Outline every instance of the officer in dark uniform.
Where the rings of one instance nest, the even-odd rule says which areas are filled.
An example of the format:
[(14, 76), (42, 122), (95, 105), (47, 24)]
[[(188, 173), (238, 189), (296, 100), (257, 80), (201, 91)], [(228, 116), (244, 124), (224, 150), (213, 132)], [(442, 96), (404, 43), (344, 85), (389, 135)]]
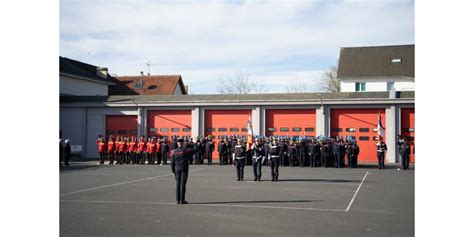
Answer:
[(387, 150), (387, 146), (386, 145), (383, 141), (378, 141), (376, 145), (377, 150), (378, 166), (379, 169), (384, 169), (384, 167), (385, 151)]
[(269, 159), (270, 146), (270, 142), (269, 142), (268, 138), (265, 138), (264, 147), (264, 165), (268, 166), (270, 162)]
[(161, 142), (161, 152), (163, 163), (161, 163), (165, 165), (167, 164), (169, 151), (170, 149), (168, 144), (166, 140), (162, 139)]
[(312, 139), (308, 146), (308, 149), (310, 161), (310, 166), (311, 168), (315, 168), (316, 166), (316, 144), (314, 140), (315, 139)]
[(400, 152), (402, 160), (402, 166), (404, 170), (408, 170), (409, 169), (410, 155), (410, 146), (407, 140), (407, 138), (404, 138), (400, 148)]
[(70, 158), (71, 154), (71, 149), (70, 140), (68, 139), (65, 140), (64, 153), (64, 165), (66, 166), (70, 166), (69, 163)]
[(289, 146), (288, 149), (289, 162), (291, 167), (295, 166), (296, 160), (297, 155), (296, 146), (294, 142), (295, 141), (291, 141)]
[(226, 147), (227, 149), (225, 158), (224, 163), (225, 165), (230, 164), (232, 164), (232, 151), (231, 142), (229, 138), (226, 138), (225, 141)]
[(277, 145), (275, 140), (273, 140), (270, 149), (271, 167), (271, 171), (272, 181), (278, 181), (279, 171), (280, 160), (279, 158), (281, 154), (280, 146)]
[(60, 167), (63, 167), (62, 163), (64, 152), (64, 148), (62, 144), (62, 139), (60, 139), (60, 153), (59, 151), (60, 155)]
[(282, 139), (282, 141), (280, 143), (280, 150), (281, 148), (280, 154), (281, 152), (280, 164), (282, 167), (286, 165), (286, 164), (290, 162), (286, 162), (288, 159), (288, 145), (286, 139)]
[(205, 149), (206, 157), (208, 161), (208, 165), (212, 165), (212, 154), (214, 150), (214, 144), (211, 138), (209, 136), (205, 144)]
[(338, 162), (338, 168), (344, 168), (345, 166), (345, 161), (344, 163), (345, 158), (346, 148), (343, 140), (341, 139), (339, 142), (338, 147), (337, 145), (338, 150), (337, 155), (338, 153), (338, 158), (337, 156)]
[(348, 168), (353, 168), (354, 164), (353, 166), (353, 161), (354, 147), (352, 143), (353, 142), (347, 142), (346, 147), (347, 160)]
[(223, 139), (224, 138), (221, 138), (219, 143), (218, 145), (219, 161), (219, 165), (224, 165), (224, 158), (226, 154), (227, 150), (227, 148), (225, 143)]
[(176, 184), (176, 198), (177, 204), (187, 204), (186, 198), (185, 198), (187, 178), (188, 178), (189, 166), (187, 156), (188, 153), (192, 153), (192, 149), (188, 149), (183, 147), (183, 139), (177, 139), (177, 148), (173, 150), (172, 154), (171, 167), (172, 171), (175, 176)]
[(262, 161), (264, 153), (264, 150), (263, 145), (260, 139), (257, 139), (255, 144), (252, 145), (253, 155), (253, 165), (254, 177), (254, 181), (260, 181), (261, 179), (261, 175)]
[(328, 161), (330, 156), (329, 145), (327, 141), (322, 141), (323, 145), (321, 147), (321, 163), (322, 167), (326, 167), (326, 169), (329, 165), (329, 163)]
[(173, 150), (177, 148), (178, 147), (177, 144), (177, 137), (173, 135), (172, 137), (171, 150)]
[(304, 167), (305, 166), (307, 162), (306, 161), (306, 155), (308, 152), (308, 147), (306, 143), (306, 141), (302, 140), (300, 144), (299, 158), (300, 166), (300, 167)]
[(319, 141), (316, 141), (314, 144), (315, 148), (314, 146), (315, 163), (315, 167), (321, 167), (321, 145)]
[(356, 168), (357, 166), (358, 157), (360, 150), (359, 145), (358, 147), (357, 141), (354, 141), (353, 148), (354, 146), (353, 151), (353, 160), (354, 158), (353, 164), (354, 164), (353, 168)]
[(200, 160), (201, 155), (202, 145), (200, 140), (198, 139), (193, 145), (193, 149), (194, 155), (193, 153), (194, 162), (196, 165), (201, 164), (201, 158)]
[(246, 150), (244, 146), (242, 145), (240, 139), (239, 141), (238, 139), (237, 144), (234, 149), (235, 153), (235, 158), (234, 162), (236, 166), (237, 174), (237, 181), (243, 181), (244, 171), (245, 163), (246, 161), (245, 160)]

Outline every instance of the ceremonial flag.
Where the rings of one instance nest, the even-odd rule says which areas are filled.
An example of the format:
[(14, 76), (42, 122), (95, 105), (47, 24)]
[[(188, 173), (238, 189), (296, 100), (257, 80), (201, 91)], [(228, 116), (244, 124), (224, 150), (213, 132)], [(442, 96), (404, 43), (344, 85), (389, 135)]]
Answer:
[(249, 114), (247, 126), (248, 133), (247, 140), (248, 147), (250, 147), (253, 143), (254, 136), (251, 118)]
[(378, 139), (379, 141), (383, 141), (384, 131), (385, 130), (382, 124), (382, 118), (380, 112), (379, 113), (378, 124), (377, 129), (378, 135)]

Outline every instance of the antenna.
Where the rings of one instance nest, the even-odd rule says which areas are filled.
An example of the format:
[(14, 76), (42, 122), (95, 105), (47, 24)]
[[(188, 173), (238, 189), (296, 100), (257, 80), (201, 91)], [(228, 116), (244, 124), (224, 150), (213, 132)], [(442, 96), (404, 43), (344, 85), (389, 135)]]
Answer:
[[(144, 64), (146, 65), (148, 70), (148, 74), (146, 75), (150, 76), (151, 74), (151, 66), (155, 65), (159, 65), (157, 64), (152, 64), (150, 60), (148, 60), (147, 63)], [(143, 65), (142, 63), (141, 65)]]

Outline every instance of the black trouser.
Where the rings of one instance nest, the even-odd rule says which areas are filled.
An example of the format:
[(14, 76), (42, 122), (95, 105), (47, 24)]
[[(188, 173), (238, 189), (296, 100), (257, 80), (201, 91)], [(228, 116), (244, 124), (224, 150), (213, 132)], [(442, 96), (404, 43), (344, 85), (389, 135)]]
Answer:
[(270, 165), (269, 158), (269, 153), (265, 153), (264, 157), (265, 157), (264, 165), (269, 166)]
[(384, 167), (384, 152), (377, 152), (378, 164), (379, 169), (383, 169)]
[(315, 165), (316, 167), (320, 167), (322, 166), (321, 163), (321, 153), (315, 153)]
[(185, 201), (186, 201), (185, 195), (186, 191), (186, 185), (188, 176), (188, 172), (186, 171), (181, 170), (177, 170), (175, 174), (176, 186), (176, 200), (178, 203), (182, 203)]
[(339, 153), (339, 163), (340, 161), (339, 166), (340, 168), (344, 168), (345, 166), (345, 153), (341, 153), (340, 155)]
[(106, 157), (106, 152), (99, 152), (100, 158), (100, 164), (104, 164)]
[(64, 157), (64, 162), (65, 166), (69, 166), (69, 164), (70, 154), (65, 154)]
[(208, 163), (208, 165), (212, 165), (212, 152), (206, 152)]
[(240, 158), (240, 159), (236, 157), (235, 161), (236, 165), (237, 175), (238, 180), (243, 180), (244, 173), (245, 161), (246, 163), (245, 157)]
[(227, 161), (228, 159), (228, 164), (232, 165), (233, 161), (232, 162), (233, 158), (233, 155), (231, 151), (230, 150), (227, 154), (227, 158), (228, 156)]
[(199, 156), (199, 152), (197, 152), (193, 154), (194, 163), (196, 164), (200, 164)]
[(408, 155), (404, 155), (403, 157), (402, 155), (402, 165), (404, 170), (409, 169), (409, 167), (410, 157)]
[(145, 164), (146, 152), (142, 151), (141, 153), (140, 151), (140, 155), (139, 162), (142, 166), (143, 165)]
[(113, 164), (114, 162), (114, 153), (116, 152), (112, 151), (110, 151), (108, 152), (109, 160), (109, 164)]
[(290, 154), (288, 155), (289, 157), (289, 166), (293, 167), (295, 164), (295, 158), (294, 154)]
[(260, 159), (253, 159), (253, 168), (254, 176), (254, 180), (256, 180), (260, 181), (261, 177), (262, 161), (262, 157), (258, 158)]
[(223, 165), (224, 163), (224, 159), (225, 153), (221, 152), (223, 153), (219, 152), (219, 165)]
[(276, 158), (272, 158), (271, 161), (271, 171), (272, 181), (278, 181), (279, 171), (279, 160), (277, 156)]
[(349, 168), (355, 168), (354, 159), (355, 159), (354, 155), (350, 154), (348, 154), (348, 164)]
[(299, 157), (300, 167), (304, 167), (305, 163), (305, 156), (304, 152), (300, 152), (299, 155)]
[(334, 156), (335, 159), (334, 164), (335, 168), (339, 168), (340, 166), (340, 160), (339, 162), (340, 155), (337, 153), (335, 153)]
[(314, 153), (312, 153), (309, 155), (310, 159), (310, 167), (312, 168), (316, 167), (316, 161), (315, 159), (316, 157)]
[(125, 160), (125, 152), (121, 151), (119, 151), (119, 153), (118, 158), (119, 156), (118, 162), (119, 164), (123, 164)]
[(157, 162), (157, 164), (162, 164), (162, 158), (161, 154), (163, 153), (160, 152), (156, 152), (155, 154)]
[(324, 167), (328, 167), (328, 155), (326, 154), (321, 154), (321, 166)]
[(162, 159), (162, 161), (165, 166), (167, 164), (168, 156), (168, 152), (163, 152), (161, 153)]

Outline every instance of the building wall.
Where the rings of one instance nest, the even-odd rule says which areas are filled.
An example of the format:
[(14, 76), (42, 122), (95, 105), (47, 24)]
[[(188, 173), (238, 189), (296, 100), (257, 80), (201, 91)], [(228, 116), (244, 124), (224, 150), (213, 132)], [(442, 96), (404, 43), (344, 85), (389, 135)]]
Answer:
[(360, 78), (356, 79), (341, 79), (341, 92), (356, 92), (356, 85), (355, 87), (356, 82), (366, 82), (366, 92), (373, 91), (388, 91), (388, 82), (390, 81), (394, 82), (394, 86), (397, 91), (407, 90), (414, 91), (415, 89), (415, 84), (414, 79), (406, 78)]
[(84, 147), (86, 126), (86, 108), (60, 108), (60, 123), (59, 128), (62, 133), (63, 139), (69, 139), (72, 146), (73, 145), (82, 145), (83, 152), (82, 152), (81, 156), (86, 156)]
[(60, 94), (76, 95), (89, 96), (108, 96), (108, 85), (106, 84), (99, 83), (71, 77), (63, 75), (60, 75)]

